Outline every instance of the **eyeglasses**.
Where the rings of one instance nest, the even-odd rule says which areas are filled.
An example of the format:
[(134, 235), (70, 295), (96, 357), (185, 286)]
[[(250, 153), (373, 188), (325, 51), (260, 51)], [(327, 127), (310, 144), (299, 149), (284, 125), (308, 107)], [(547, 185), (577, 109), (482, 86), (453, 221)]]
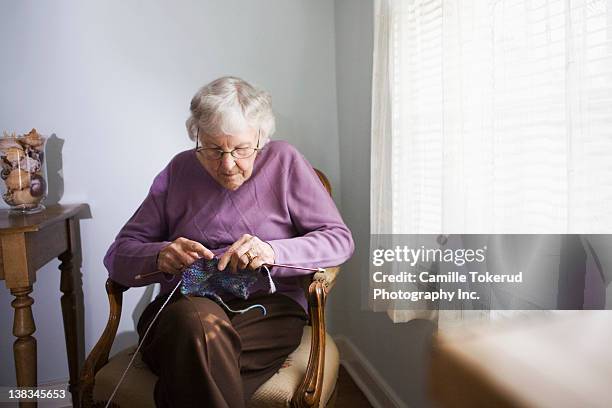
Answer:
[(255, 148), (251, 147), (242, 147), (236, 148), (230, 151), (226, 151), (219, 148), (208, 148), (199, 146), (199, 128), (196, 135), (196, 145), (195, 152), (202, 152), (205, 158), (211, 160), (218, 160), (222, 158), (225, 153), (230, 154), (233, 158), (238, 159), (245, 159), (251, 157), (256, 151), (263, 150), (259, 148), (260, 138), (260, 132), (258, 132), (258, 139), (257, 144)]

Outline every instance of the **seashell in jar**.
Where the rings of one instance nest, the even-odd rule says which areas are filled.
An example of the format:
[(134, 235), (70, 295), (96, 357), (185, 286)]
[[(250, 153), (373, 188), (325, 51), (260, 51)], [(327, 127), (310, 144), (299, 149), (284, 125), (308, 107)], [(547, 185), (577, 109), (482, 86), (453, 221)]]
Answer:
[(19, 168), (26, 171), (30, 173), (35, 173), (39, 171), (41, 167), (41, 164), (39, 160), (33, 158), (31, 157), (25, 156), (20, 160), (19, 164)]
[(13, 205), (26, 204), (35, 204), (41, 201), (42, 197), (35, 197), (31, 195), (29, 187), (21, 190), (14, 190), (12, 195), (12, 199), (15, 204)]
[(46, 186), (45, 179), (40, 175), (36, 174), (31, 176), (30, 193), (33, 197), (42, 197), (46, 190)]
[(10, 147), (5, 150), (1, 152), (6, 159), (13, 167), (17, 167), (18, 164), (22, 157), (25, 157), (25, 153), (22, 147), (20, 146), (18, 147)]
[(0, 158), (0, 166), (2, 169), (3, 170), (7, 170), (10, 172), (13, 166), (12, 165), (6, 158), (7, 157), (3, 156), (1, 157)]
[(9, 148), (13, 147), (22, 149), (21, 143), (20, 145), (16, 137), (9, 137), (7, 138), (0, 138), (0, 151), (4, 151), (8, 149)]
[(30, 150), (29, 152), (31, 157), (36, 160), (38, 160), (42, 165), (44, 158), (44, 152), (42, 151)]
[(43, 139), (41, 135), (37, 133), (36, 129), (33, 128), (29, 133), (24, 135), (20, 138), (21, 142), (26, 144), (32, 147), (37, 150), (40, 150), (43, 144)]
[(5, 181), (7, 188), (14, 190), (20, 190), (30, 186), (31, 179), (30, 174), (26, 171), (19, 169), (13, 169)]
[(13, 198), (13, 192), (12, 190), (8, 190), (3, 194), (3, 198), (6, 203), (10, 205), (14, 205), (15, 204)]

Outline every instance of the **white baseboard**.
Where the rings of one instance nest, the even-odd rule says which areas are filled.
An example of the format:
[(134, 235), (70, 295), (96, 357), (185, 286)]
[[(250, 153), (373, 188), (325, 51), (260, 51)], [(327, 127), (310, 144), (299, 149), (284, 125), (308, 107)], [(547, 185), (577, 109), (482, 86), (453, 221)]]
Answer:
[(49, 380), (45, 381), (38, 384), (38, 387), (47, 387), (67, 385), (69, 384), (69, 378), (59, 378), (61, 379)]
[(333, 336), (340, 353), (340, 363), (343, 366), (374, 408), (386, 408), (390, 407), (403, 408), (408, 408), (408, 405), (400, 399), (393, 389), (389, 386), (380, 374), (372, 365), (356, 346), (346, 337), (342, 335)]
[(38, 405), (39, 407), (50, 408), (71, 408), (73, 405), (71, 399), (72, 398), (70, 393), (68, 390), (69, 382), (68, 378), (61, 379), (49, 380), (45, 381), (37, 384), (38, 389), (45, 390), (65, 390), (65, 398), (57, 399), (39, 400)]

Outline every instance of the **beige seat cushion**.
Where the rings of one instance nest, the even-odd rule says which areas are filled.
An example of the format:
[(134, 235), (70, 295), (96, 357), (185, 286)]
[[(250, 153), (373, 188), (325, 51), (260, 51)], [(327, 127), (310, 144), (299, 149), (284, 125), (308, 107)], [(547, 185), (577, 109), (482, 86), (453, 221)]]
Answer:
[[(255, 392), (249, 404), (249, 408), (262, 408), (289, 407), (292, 396), (297, 389), (305, 374), (310, 351), (311, 333), (311, 326), (305, 326), (301, 342), (298, 348), (289, 356), (281, 369)], [(148, 368), (138, 355), (113, 400), (122, 407), (137, 408), (147, 408), (154, 407), (153, 391), (157, 378)], [(118, 353), (100, 370), (96, 376), (93, 400), (107, 400), (137, 346), (133, 346)], [(325, 372), (320, 406), (324, 407), (333, 392), (337, 379), (339, 363), (339, 356), (337, 348), (332, 338), (327, 334), (326, 339)]]

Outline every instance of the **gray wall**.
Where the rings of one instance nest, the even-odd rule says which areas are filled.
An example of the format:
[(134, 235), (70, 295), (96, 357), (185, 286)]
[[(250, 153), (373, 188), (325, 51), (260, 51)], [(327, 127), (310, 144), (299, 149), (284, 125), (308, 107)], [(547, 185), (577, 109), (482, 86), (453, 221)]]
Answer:
[(403, 402), (412, 407), (428, 406), (425, 394), (425, 381), (429, 341), (432, 331), (432, 325), (424, 320), (401, 324), (393, 324), (386, 314), (361, 311), (362, 284), (368, 275), (370, 219), (369, 195), (370, 177), (370, 133), (372, 58), (373, 44), (373, 2), (369, 0), (335, 0), (336, 72), (340, 147), (341, 211), (354, 236), (356, 243), (356, 254), (343, 269), (330, 301), (332, 333), (346, 336), (365, 356)]
[[(190, 99), (199, 86), (219, 76), (229, 74), (241, 76), (271, 91), (278, 122), (277, 137), (294, 143), (314, 165), (327, 173), (337, 188), (339, 181), (338, 148), (334, 52), (334, 3), (328, 0), (224, 1), (114, 1), (99, 2), (63, 1), (4, 1), (0, 3), (0, 43), (1, 55), (0, 130), (24, 132), (33, 127), (46, 134), (55, 133), (63, 141), (62, 156), (63, 185), (55, 186), (55, 197), (63, 190), (62, 202), (87, 202), (91, 206), (92, 218), (82, 222), (84, 293), (86, 301), (86, 349), (90, 350), (100, 334), (106, 321), (108, 308), (104, 287), (106, 275), (101, 259), (115, 235), (143, 199), (153, 178), (176, 152), (191, 147), (184, 128)], [(40, 382), (67, 377), (59, 296), (59, 275), (55, 261), (39, 271), (34, 293)], [(0, 385), (14, 385), (14, 368), (12, 356), (12, 317), (9, 291), (4, 287), (0, 292)], [(118, 346), (135, 342), (134, 320), (153, 292), (134, 288), (128, 292), (123, 310), (130, 311), (139, 305), (134, 314), (126, 313), (121, 323)]]

